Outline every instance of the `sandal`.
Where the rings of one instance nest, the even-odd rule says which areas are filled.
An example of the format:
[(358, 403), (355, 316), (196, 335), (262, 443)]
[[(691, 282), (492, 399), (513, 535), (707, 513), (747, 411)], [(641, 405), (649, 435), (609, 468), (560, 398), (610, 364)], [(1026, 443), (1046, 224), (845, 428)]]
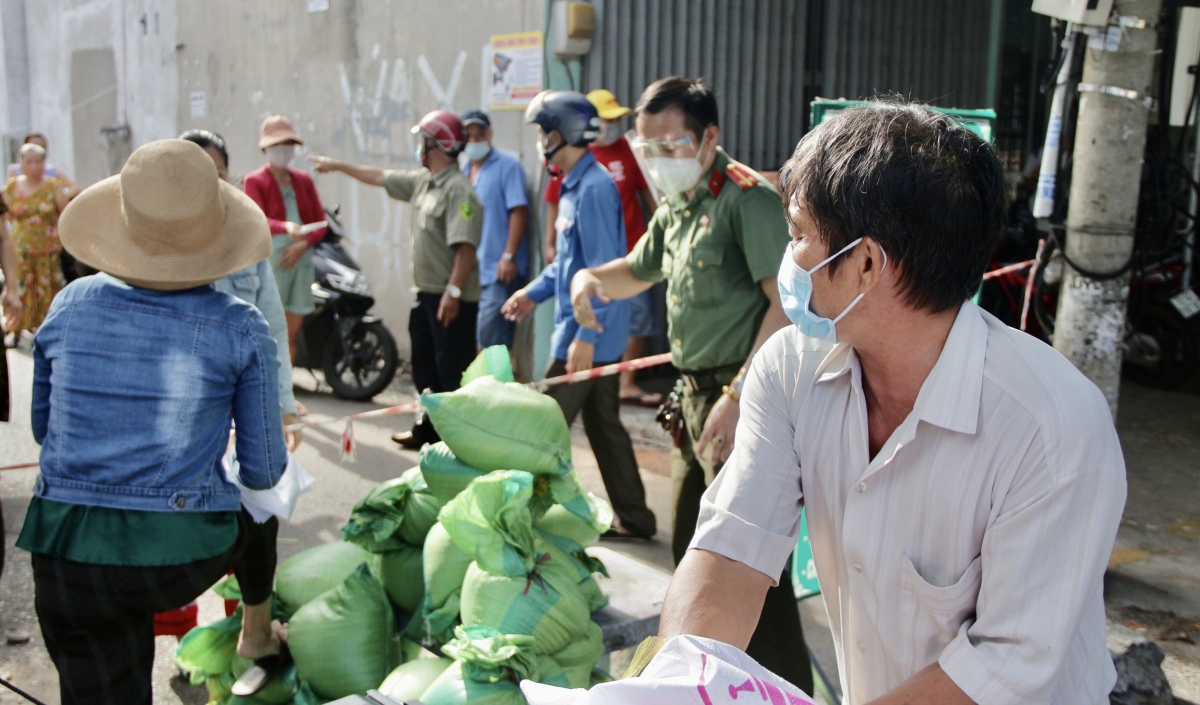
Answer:
[(660, 393), (646, 392), (636, 395), (619, 397), (620, 404), (652, 408), (658, 408), (663, 402), (664, 396)]
[(266, 656), (254, 661), (254, 665), (239, 677), (232, 687), (231, 691), (233, 695), (240, 697), (247, 697), (255, 695), (268, 685), (271, 681), (290, 665), (292, 661), (286, 644), (282, 644), (280, 653)]

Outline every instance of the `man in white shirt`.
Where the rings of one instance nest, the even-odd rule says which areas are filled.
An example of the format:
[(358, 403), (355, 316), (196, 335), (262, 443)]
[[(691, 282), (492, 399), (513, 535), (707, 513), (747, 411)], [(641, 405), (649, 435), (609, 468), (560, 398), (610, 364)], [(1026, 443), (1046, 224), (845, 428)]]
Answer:
[(953, 119), (918, 106), (878, 103), (839, 115), (804, 137), (784, 172), (784, 200), (793, 239), (778, 277), (785, 309), (794, 324), (774, 335), (757, 356), (744, 385), (734, 453), (703, 499), (696, 535), (674, 578), (662, 613), (661, 637), (694, 633), (746, 648), (764, 597), (796, 544), (800, 509), (807, 508), (811, 544), (837, 651), (847, 703), (1105, 703), (1116, 676), (1106, 646), (1102, 579), (1124, 505), (1126, 489), (1123, 457), (1106, 401), (1098, 389), (1052, 348), (1003, 324), (968, 301), (980, 280), (1005, 220), (1004, 174), (992, 148)]

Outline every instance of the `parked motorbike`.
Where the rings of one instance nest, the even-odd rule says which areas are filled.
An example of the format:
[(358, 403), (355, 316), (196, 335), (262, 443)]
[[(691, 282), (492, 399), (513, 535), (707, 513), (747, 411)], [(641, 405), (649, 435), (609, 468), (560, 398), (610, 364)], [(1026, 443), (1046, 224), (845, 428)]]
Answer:
[(322, 370), (326, 381), (338, 396), (351, 400), (368, 400), (383, 391), (392, 381), (398, 368), (398, 354), (395, 340), (382, 321), (369, 313), (375, 302), (369, 279), (340, 243), (344, 237), (338, 207), (326, 208), (328, 232), (313, 249), (315, 279), (311, 287), (317, 310), (305, 317), (298, 342), (296, 366)]

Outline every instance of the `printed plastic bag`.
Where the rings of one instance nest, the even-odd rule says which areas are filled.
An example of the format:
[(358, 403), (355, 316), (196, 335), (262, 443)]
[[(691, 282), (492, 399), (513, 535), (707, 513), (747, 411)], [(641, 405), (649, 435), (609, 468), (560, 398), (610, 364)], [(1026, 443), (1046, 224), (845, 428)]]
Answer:
[(277, 571), (275, 583), (275, 603), (280, 610), (287, 615), (293, 614), (302, 606), (327, 591), (341, 584), (358, 566), (371, 560), (371, 555), (359, 546), (346, 542), (335, 542), (318, 546), (301, 552), (282, 562)]
[(526, 472), (511, 470), (493, 472), (472, 482), (470, 486), (445, 506), (439, 516), (440, 521), (459, 548), (473, 557), (482, 569), (498, 575), (523, 576), (533, 569), (539, 556), (532, 526), (533, 518), (529, 509), (529, 502), (533, 495), (534, 477)]
[(774, 705), (813, 705), (814, 701), (797, 688), (764, 668), (739, 649), (714, 640), (691, 636), (680, 636), (669, 640), (638, 677), (596, 685), (589, 690), (571, 690), (537, 683), (532, 680), (522, 681), (521, 688), (530, 705), (661, 705), (665, 703), (690, 703), (699, 701), (711, 705), (740, 705), (745, 702), (768, 702)]
[(378, 485), (355, 505), (348, 523), (342, 530), (345, 539), (370, 551), (379, 553), (395, 550), (407, 545), (420, 547), (430, 527), (436, 522), (441, 503), (430, 491), (419, 469), (413, 467), (397, 478)]
[(443, 441), (433, 444), (427, 444), (422, 448), (419, 458), (419, 466), (430, 491), (444, 504), (450, 501), (467, 487), (471, 481), (485, 474), (486, 472), (470, 466), (458, 459)]
[(518, 469), (535, 474), (561, 475), (571, 469), (571, 443), (570, 432), (558, 403), (552, 398), (523, 385), (503, 382), (485, 375), (453, 392), (421, 395), (420, 403), (427, 410), (436, 430), (458, 459), (480, 470)]
[(288, 645), (298, 671), (317, 694), (330, 698), (339, 698), (377, 687), (385, 678), (390, 669), (394, 627), (394, 617), (384, 589), (365, 566), (360, 566), (340, 585), (301, 607), (290, 620), (288, 631)]

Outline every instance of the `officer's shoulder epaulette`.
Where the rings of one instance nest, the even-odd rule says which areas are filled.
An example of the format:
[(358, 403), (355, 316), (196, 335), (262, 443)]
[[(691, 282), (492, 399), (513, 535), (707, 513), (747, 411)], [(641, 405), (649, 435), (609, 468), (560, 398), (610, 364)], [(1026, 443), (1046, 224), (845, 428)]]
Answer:
[(729, 163), (725, 170), (731, 180), (738, 185), (741, 190), (747, 190), (759, 183), (759, 178), (756, 173), (744, 165), (737, 163)]

